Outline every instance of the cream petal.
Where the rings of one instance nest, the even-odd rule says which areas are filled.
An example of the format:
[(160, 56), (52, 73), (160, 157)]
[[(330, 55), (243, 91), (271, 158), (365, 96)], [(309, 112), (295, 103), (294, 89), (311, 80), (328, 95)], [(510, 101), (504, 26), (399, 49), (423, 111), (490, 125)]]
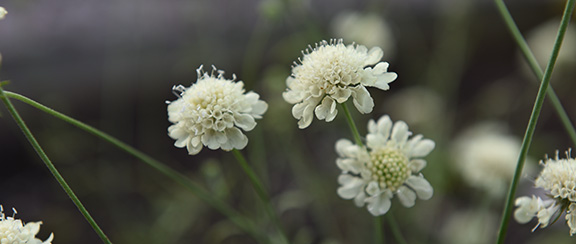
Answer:
[(384, 139), (388, 140), (388, 139), (390, 135), (391, 129), (393, 125), (393, 123), (388, 115), (384, 115), (378, 120), (377, 125), (377, 134), (380, 134)]
[(233, 116), (235, 125), (241, 128), (245, 131), (251, 131), (256, 125), (257, 124), (253, 116), (246, 114), (242, 114), (238, 113)]
[(421, 159), (414, 159), (409, 162), (408, 166), (414, 174), (415, 173), (420, 172), (427, 164), (427, 162), (425, 160)]
[(340, 157), (350, 157), (349, 148), (354, 147), (354, 145), (350, 140), (346, 139), (341, 139), (336, 142), (335, 147), (336, 151)]
[(52, 243), (54, 236), (52, 232), (49, 237), (43, 242), (41, 243), (44, 244), (51, 244), (51, 241)]
[(203, 147), (202, 144), (195, 146), (190, 143), (186, 145), (187, 150), (189, 155), (195, 155), (199, 153)]
[(347, 101), (350, 96), (351, 96), (352, 92), (349, 88), (343, 88), (337, 87), (335, 90), (334, 94), (331, 94), (330, 97), (331, 97), (339, 103), (343, 103)]
[[(362, 45), (349, 45), (348, 48), (353, 47), (356, 51), (357, 52), (361, 54), (367, 54), (368, 50), (366, 46)], [(369, 58), (368, 56), (367, 58)]]
[(370, 94), (364, 86), (360, 85), (352, 89), (353, 103), (360, 113), (365, 114), (372, 112), (372, 110), (374, 106), (374, 102), (370, 95)]
[(366, 201), (368, 203), (367, 208), (370, 213), (375, 216), (378, 216), (383, 215), (389, 211), (391, 204), (390, 200), (391, 196), (385, 192), (382, 192), (384, 193), (378, 195), (367, 198)]
[(530, 222), (530, 220), (537, 216), (536, 215), (536, 214), (539, 209), (538, 203), (537, 199), (533, 196), (534, 197), (522, 196), (524, 197), (520, 197), (515, 200), (515, 204), (518, 208), (516, 209), (514, 213), (514, 217), (518, 223), (523, 224)]
[(201, 136), (201, 140), (204, 145), (213, 150), (215, 150), (219, 148), (222, 143), (226, 142), (227, 139), (225, 134), (223, 132), (211, 130), (207, 130), (204, 135)]
[(372, 119), (370, 119), (368, 123), (368, 127), (367, 127), (369, 135), (370, 134), (372, 134), (377, 132), (377, 126), (376, 122)]
[(423, 200), (427, 200), (431, 198), (433, 195), (433, 189), (429, 182), (423, 177), (421, 176), (416, 176), (412, 175), (407, 179), (405, 183), (415, 191), (418, 197), (419, 198)]
[(416, 193), (412, 190), (405, 186), (400, 186), (396, 194), (398, 197), (403, 206), (407, 207), (411, 207), (414, 206), (416, 198)]
[(354, 198), (354, 202), (357, 207), (361, 207), (365, 205), (366, 199), (367, 197), (364, 191), (360, 191), (358, 195)]
[(374, 47), (370, 49), (364, 62), (364, 66), (376, 64), (383, 56), (383, 52), (381, 48), (379, 47)]
[(262, 118), (261, 114), (262, 115), (267, 111), (268, 105), (266, 102), (260, 100), (252, 104), (252, 109), (250, 113), (254, 118)]
[(336, 102), (331, 98), (327, 96), (323, 99), (321, 104), (316, 107), (315, 111), (316, 117), (320, 120), (324, 120), (324, 118), (327, 122), (331, 122), (336, 116), (338, 111), (336, 109)]
[(229, 148), (223, 150), (230, 150), (233, 148), (236, 149), (240, 150), (246, 147), (248, 140), (247, 136), (242, 133), (238, 128), (231, 128), (226, 130), (226, 137), (229, 139), (226, 141), (230, 143), (232, 148)]
[(178, 148), (182, 148), (186, 146), (186, 145), (190, 143), (190, 137), (183, 137), (179, 138), (175, 141), (174, 146)]
[(291, 104), (295, 104), (301, 102), (302, 102), (303, 98), (302, 94), (300, 91), (292, 90), (288, 90), (282, 93), (282, 95), (285, 101)]
[(364, 185), (364, 181), (362, 179), (346, 174), (341, 174), (338, 179), (338, 182), (342, 185), (337, 190), (338, 195), (343, 198), (346, 199), (352, 199), (354, 198), (361, 192)]
[(424, 139), (415, 144), (410, 153), (411, 158), (412, 157), (423, 157), (427, 155), (435, 148), (435, 142), (429, 139)]
[(341, 159), (343, 158), (338, 158), (336, 161), (337, 166), (344, 172), (350, 172), (355, 174), (359, 174), (362, 166), (362, 163), (355, 159), (347, 158)]
[(370, 181), (367, 186), (366, 189), (366, 193), (368, 193), (368, 195), (372, 196), (380, 194), (380, 192), (381, 192), (377, 182), (373, 181)]
[(366, 143), (367, 147), (372, 148), (376, 148), (381, 147), (381, 146), (386, 144), (387, 140), (387, 139), (377, 134), (368, 134), (366, 137)]
[(408, 129), (408, 125), (403, 121), (397, 121), (394, 125), (392, 129), (391, 139), (395, 141), (398, 145), (404, 145), (406, 142), (411, 133)]

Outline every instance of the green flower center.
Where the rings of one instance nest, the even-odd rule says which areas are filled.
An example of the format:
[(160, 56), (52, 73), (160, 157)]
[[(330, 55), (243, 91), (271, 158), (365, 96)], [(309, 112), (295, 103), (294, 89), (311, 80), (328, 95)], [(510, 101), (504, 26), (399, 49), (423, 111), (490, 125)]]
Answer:
[(395, 149), (385, 148), (383, 149), (375, 150), (370, 153), (371, 160), (367, 165), (372, 174), (372, 180), (378, 182), (381, 188), (387, 188), (395, 192), (405, 181), (409, 177), (411, 173), (410, 169), (408, 167), (408, 158), (402, 153)]

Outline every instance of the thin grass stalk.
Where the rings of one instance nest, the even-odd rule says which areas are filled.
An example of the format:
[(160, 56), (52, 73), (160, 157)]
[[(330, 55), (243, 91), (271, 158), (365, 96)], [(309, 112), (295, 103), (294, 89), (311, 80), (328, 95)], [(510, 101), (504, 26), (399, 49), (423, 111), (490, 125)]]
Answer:
[[(511, 183), (503, 213), (501, 224), (498, 235), (497, 243), (500, 244), (504, 243), (504, 241), (508, 227), (513, 206), (514, 198), (515, 194), (527, 153), (531, 143), (537, 122), (546, 94), (546, 93), (550, 80), (563, 39), (565, 33), (573, 11), (576, 0), (567, 0), (565, 8), (556, 39), (554, 45), (553, 50), (542, 79), (529, 121), (524, 137), (514, 176)], [(507, 11), (505, 4), (500, 0), (495, 0), (497, 5), (501, 12)]]
[(260, 242), (266, 242), (264, 236), (258, 231), (253, 223), (239, 214), (238, 212), (225, 203), (214, 197), (207, 191), (184, 175), (134, 148), (127, 144), (95, 128), (54, 110), (31, 99), (16, 93), (5, 91), (3, 98), (13, 98), (19, 100), (55, 117), (73, 125), (108, 142), (122, 150), (127, 152), (171, 179), (184, 186), (195, 195), (230, 219), (235, 224)]
[(9, 99), (1, 86), (0, 87), (0, 98), (17, 124), (20, 128), (31, 145), (49, 170), (76, 206), (81, 213), (104, 243), (111, 244), (111, 241), (95, 221), (63, 177), (56, 168), (33, 135), (22, 118)]

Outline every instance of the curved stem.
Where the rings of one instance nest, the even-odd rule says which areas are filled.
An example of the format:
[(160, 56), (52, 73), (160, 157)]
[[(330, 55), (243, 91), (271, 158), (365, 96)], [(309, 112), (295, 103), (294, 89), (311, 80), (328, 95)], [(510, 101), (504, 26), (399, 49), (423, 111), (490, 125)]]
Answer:
[(344, 112), (348, 123), (350, 127), (352, 133), (354, 137), (356, 144), (362, 147), (363, 145), (360, 135), (353, 119), (345, 103), (342, 103), (340, 104)]
[[(539, 81), (543, 80), (543, 72), (534, 55), (531, 51), (526, 41), (519, 30), (506, 6), (502, 0), (495, 0), (499, 11), (523, 55), (526, 60)], [(547, 92), (547, 95), (568, 134), (571, 139), (574, 147), (576, 145), (576, 130), (567, 113), (561, 103), (552, 86), (550, 85)]]
[(182, 174), (125, 143), (111, 136), (77, 120), (56, 111), (22, 95), (7, 91), (2, 98), (10, 97), (19, 100), (32, 106), (55, 117), (73, 125), (108, 142), (132, 155), (156, 170), (185, 187), (198, 197), (219, 211), (226, 216), (239, 227), (261, 242), (265, 242), (265, 238), (256, 228), (252, 222), (240, 215), (237, 211), (218, 199), (213, 197), (211, 194)]
[(283, 243), (288, 243), (285, 233), (278, 217), (274, 209), (271, 204), (270, 197), (266, 190), (254, 171), (247, 162), (245, 158), (239, 150), (233, 149), (232, 151), (234, 155), (244, 171), (247, 175), (254, 189), (261, 200), (264, 204), (266, 209), (267, 214), (268, 214), (276, 226), (278, 230)]
[[(509, 191), (505, 207), (502, 215), (502, 219), (497, 241), (498, 244), (502, 244), (505, 238), (513, 206), (514, 197), (528, 150), (532, 139), (537, 122), (543, 103), (551, 76), (563, 39), (568, 24), (573, 11), (576, 0), (567, 0), (565, 9), (553, 49), (552, 53), (542, 79), (526, 131), (524, 137), (516, 169)], [(503, 0), (495, 0), (500, 10), (507, 8), (502, 1)]]
[(5, 93), (2, 87), (0, 85), (0, 97), (15, 121), (22, 131), (27, 139), (46, 166), (73, 202), (84, 217), (86, 219), (103, 242), (108, 244), (112, 243), (95, 221), (68, 184), (59, 172), (46, 154), (17, 111)]
[(391, 212), (388, 212), (386, 215), (388, 223), (389, 224), (393, 234), (398, 244), (407, 244), (407, 242), (404, 238), (396, 221)]
[(379, 217), (374, 217), (373, 221), (374, 231), (374, 243), (377, 244), (384, 244), (385, 242), (383, 228), (383, 216), (377, 216)]

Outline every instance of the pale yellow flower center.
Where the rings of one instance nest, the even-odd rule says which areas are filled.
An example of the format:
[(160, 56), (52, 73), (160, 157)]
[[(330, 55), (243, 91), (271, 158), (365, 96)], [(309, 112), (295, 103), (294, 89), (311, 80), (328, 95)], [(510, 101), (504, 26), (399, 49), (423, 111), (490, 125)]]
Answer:
[(373, 180), (378, 182), (381, 188), (387, 188), (393, 191), (397, 190), (406, 180), (410, 175), (410, 170), (408, 167), (408, 158), (402, 153), (395, 149), (386, 148), (382, 149), (376, 150), (370, 153), (370, 157), (371, 159), (367, 166), (371, 171)]

